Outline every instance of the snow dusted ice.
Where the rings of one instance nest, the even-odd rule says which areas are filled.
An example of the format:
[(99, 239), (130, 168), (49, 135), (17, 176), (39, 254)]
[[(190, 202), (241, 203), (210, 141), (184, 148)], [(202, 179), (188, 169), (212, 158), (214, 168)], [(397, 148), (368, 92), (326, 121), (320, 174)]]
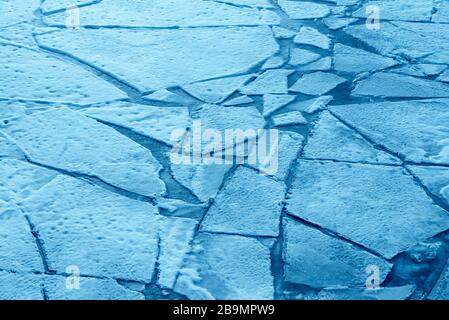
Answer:
[[(62, 300), (66, 299), (111, 300), (176, 299), (249, 299), (362, 300), (449, 299), (449, 45), (449, 0), (329, 0), (325, 1), (273, 0), (4, 0), (0, 2), (0, 234), (0, 299)], [(173, 161), (174, 149), (181, 162)]]

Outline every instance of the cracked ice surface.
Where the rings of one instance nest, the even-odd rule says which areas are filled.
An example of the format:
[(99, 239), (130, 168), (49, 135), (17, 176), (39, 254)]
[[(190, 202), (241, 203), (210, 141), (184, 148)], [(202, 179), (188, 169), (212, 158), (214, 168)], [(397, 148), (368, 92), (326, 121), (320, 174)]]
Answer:
[[(449, 124), (449, 1), (423, 0), (154, 0), (0, 0), (0, 235), (0, 299), (114, 299), (224, 299), (389, 300), (449, 298)], [(269, 150), (274, 171), (269, 171), (265, 159), (259, 157), (264, 140), (276, 150)], [(68, 276), (79, 273), (79, 289), (71, 290)], [(184, 162), (174, 162), (173, 153), (184, 146)], [(231, 161), (217, 161), (235, 150), (244, 151)], [(380, 8), (379, 25), (372, 18), (372, 8)], [(242, 134), (226, 139), (228, 130), (240, 130)]]

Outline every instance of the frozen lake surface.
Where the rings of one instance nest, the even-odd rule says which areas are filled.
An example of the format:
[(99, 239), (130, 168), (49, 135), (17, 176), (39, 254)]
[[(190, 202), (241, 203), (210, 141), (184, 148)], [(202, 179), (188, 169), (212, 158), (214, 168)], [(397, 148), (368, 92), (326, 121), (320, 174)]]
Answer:
[[(0, 10), (0, 299), (307, 299), (449, 299), (449, 0), (308, 0), (2, 0)], [(268, 143), (268, 161), (260, 154), (260, 144)]]

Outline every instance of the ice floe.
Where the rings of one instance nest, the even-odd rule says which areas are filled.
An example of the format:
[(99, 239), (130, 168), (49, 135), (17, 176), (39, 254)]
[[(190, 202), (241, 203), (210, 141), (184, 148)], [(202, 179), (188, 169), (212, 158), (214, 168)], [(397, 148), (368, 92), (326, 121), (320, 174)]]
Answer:
[[(279, 23), (279, 18), (274, 12), (267, 10), (258, 10), (257, 8), (239, 7), (229, 5), (221, 2), (198, 0), (190, 0), (187, 2), (184, 0), (152, 0), (150, 4), (147, 0), (135, 0), (131, 2), (124, 0), (104, 0), (96, 4), (80, 8), (80, 21), (82, 26), (117, 26), (150, 27), (183, 27), (216, 26), (255, 25), (275, 25)], [(50, 25), (65, 26), (66, 18), (66, 13), (62, 12), (43, 17), (44, 21)]]
[(81, 67), (72, 63), (65, 62), (48, 54), (17, 46), (0, 44), (0, 59), (4, 62), (0, 67), (0, 72), (2, 76), (0, 80), (0, 98), (19, 98), (23, 99), (84, 104), (107, 101), (126, 98), (126, 94), (112, 85), (97, 76), (90, 73)]
[(278, 95), (266, 94), (268, 95), (264, 95), (263, 100), (263, 114), (265, 117), (270, 115), (295, 100), (296, 97), (293, 95)]
[(327, 50), (331, 48), (330, 47), (332, 42), (329, 37), (323, 34), (316, 29), (311, 27), (303, 26), (296, 35), (294, 39), (294, 43), (304, 45), (309, 45), (323, 49)]
[(31, 20), (33, 17), (33, 12), (38, 9), (40, 4), (40, 0), (23, 0), (19, 1), (13, 0), (5, 0), (0, 2), (0, 7), (2, 14), (0, 18), (0, 28), (8, 26), (22, 22)]
[(193, 239), (197, 221), (185, 218), (170, 218), (163, 221), (159, 229), (160, 237), (160, 251), (158, 259), (158, 276), (157, 283), (162, 287), (172, 289), (179, 271), (184, 261), (184, 258), (190, 250), (190, 244)]
[(369, 45), (374, 48), (380, 53), (384, 55), (393, 54), (410, 58), (420, 58), (425, 57), (425, 60), (430, 63), (449, 63), (449, 25), (445, 24), (440, 24), (408, 22), (389, 22), (385, 21), (379, 30), (370, 30), (364, 25), (356, 25), (350, 26), (344, 29), (346, 33)]
[[(51, 300), (88, 300), (92, 301), (99, 300), (144, 300), (144, 295), (138, 292), (132, 291), (118, 284), (116, 280), (110, 279), (100, 279), (96, 278), (80, 277), (76, 280), (76, 284), (70, 284), (72, 280), (69, 274), (69, 277), (55, 275), (53, 276), (43, 276), (43, 286), (48, 299)], [(71, 288), (71, 285), (77, 287)]]
[(159, 178), (159, 173), (161, 166), (148, 150), (122, 135), (113, 129), (77, 112), (64, 108), (34, 113), (26, 117), (13, 120), (6, 125), (0, 126), (0, 131), (4, 131), (10, 136), (33, 162), (68, 171), (97, 177), (111, 184), (124, 189), (147, 196), (156, 196), (165, 192), (165, 185)]
[(241, 299), (252, 299), (269, 300), (274, 298), (273, 278), (271, 274), (270, 250), (256, 239), (230, 235), (216, 235), (201, 233), (195, 240), (194, 247), (181, 272), (175, 287), (175, 291), (184, 295), (189, 299), (200, 300), (220, 299), (224, 300)]
[(341, 84), (347, 81), (346, 79), (331, 73), (328, 73), (320, 71), (308, 74), (302, 76), (289, 90), (295, 92), (303, 93), (309, 95), (323, 95), (334, 89)]
[(401, 75), (393, 73), (380, 72), (358, 82), (355, 88), (352, 92), (352, 95), (357, 96), (391, 97), (398, 98), (440, 98), (449, 97), (449, 86), (446, 84), (425, 79), (421, 79), (409, 76)]
[(316, 297), (317, 300), (349, 300), (353, 301), (368, 300), (396, 301), (401, 300), (405, 300), (411, 296), (415, 290), (415, 286), (411, 285), (407, 285), (399, 287), (382, 287), (375, 289), (355, 289), (351, 288), (333, 289), (324, 289), (319, 292)]
[(23, 203), (24, 212), (30, 217), (44, 243), (44, 247), (50, 270), (64, 272), (68, 266), (77, 266), (82, 275), (88, 275), (146, 282), (151, 281), (158, 250), (158, 230), (159, 218), (157, 214), (157, 208), (150, 204), (130, 199), (110, 192), (104, 189), (71, 177), (58, 176), (48, 184), (35, 193)]
[(42, 292), (41, 276), (33, 274), (23, 274), (0, 271), (0, 300), (45, 300)]
[(307, 64), (315, 61), (322, 57), (318, 54), (314, 52), (308, 50), (297, 48), (292, 48), (290, 52), (290, 59), (289, 63), (294, 66)]
[(430, 100), (395, 102), (385, 102), (351, 105), (334, 106), (330, 108), (334, 113), (377, 144), (384, 147), (409, 161), (419, 163), (425, 162), (437, 164), (449, 164), (449, 148), (448, 133), (449, 114), (447, 110), (449, 104), (448, 100), (440, 99)]
[(385, 69), (393, 66), (397, 64), (397, 62), (390, 58), (381, 56), (364, 50), (351, 47), (340, 44), (335, 44), (334, 49), (334, 60), (335, 70), (347, 72), (359, 73), (364, 72), (370, 72)]
[(398, 167), (311, 161), (301, 161), (297, 169), (289, 198), (287, 202), (287, 209), (292, 214), (319, 226), (330, 230), (380, 254), (389, 259), (401, 252), (405, 251), (417, 243), (449, 229), (449, 217), (446, 211), (435, 205), (426, 194), (402, 168)]
[(140, 105), (131, 103), (121, 102), (118, 103), (86, 109), (83, 113), (92, 118), (119, 126), (127, 128), (135, 132), (149, 137), (170, 145), (172, 144), (171, 137), (172, 132), (177, 129), (181, 130), (183, 129), (187, 131), (191, 124), (191, 119), (189, 115), (189, 111), (187, 107), (161, 107), (146, 105)]
[(325, 234), (318, 230), (305, 225), (290, 218), (286, 218), (283, 223), (284, 227), (284, 246), (283, 250), (285, 281), (308, 286), (314, 288), (339, 287), (357, 287), (364, 288), (367, 277), (366, 269), (370, 266), (378, 266), (380, 282), (383, 282), (390, 270), (390, 265), (384, 260), (358, 248), (348, 243)]
[(279, 232), (279, 222), (285, 190), (284, 183), (275, 181), (268, 177), (263, 175), (252, 169), (243, 167), (239, 167), (226, 183), (223, 188), (219, 193), (206, 215), (201, 227), (201, 231), (258, 236), (271, 236), (276, 237)]
[(182, 86), (183, 90), (184, 90), (194, 97), (207, 103), (220, 103), (246, 84), (246, 83), (257, 75), (249, 74), (235, 77), (228, 77), (219, 79), (200, 82), (189, 84)]
[(325, 5), (311, 2), (301, 1), (279, 0), (278, 3), (282, 10), (286, 12), (292, 19), (309, 19), (322, 18), (330, 14), (330, 8)]
[[(39, 35), (37, 38), (40, 46), (49, 48), (67, 53), (93, 65), (125, 81), (143, 91), (152, 91), (176, 86), (180, 86), (198, 81), (217, 78), (246, 72), (254, 66), (270, 57), (278, 51), (278, 46), (269, 27), (231, 27), (225, 28), (157, 29), (136, 30), (128, 29), (80, 29), (73, 33), (69, 30)], [(135, 60), (136, 55), (141, 58)]]
[(243, 94), (250, 95), (278, 94), (286, 94), (288, 91), (288, 76), (292, 74), (295, 70), (283, 69), (277, 69), (275, 70), (268, 70), (263, 73), (254, 80), (245, 86), (240, 90)]
[[(287, 179), (291, 165), (297, 158), (302, 149), (302, 146), (304, 141), (304, 137), (298, 133), (286, 131), (279, 131), (278, 152), (279, 155), (278, 160), (277, 168), (276, 172), (272, 174), (276, 178), (284, 181)], [(264, 174), (264, 164), (258, 163), (251, 166), (258, 169)], [(255, 155), (251, 155), (248, 157), (255, 157)], [(257, 152), (257, 150), (253, 150), (253, 152)]]
[(430, 21), (432, 14), (434, 5), (432, 0), (422, 0), (418, 1), (402, 0), (383, 0), (381, 1), (369, 1), (358, 10), (353, 13), (353, 17), (363, 18), (367, 18), (373, 15), (373, 6), (379, 11), (380, 20), (391, 20), (414, 21)]
[(439, 279), (430, 293), (427, 297), (427, 299), (432, 300), (448, 300), (449, 298), (449, 265), (446, 265)]
[(207, 201), (211, 198), (214, 198), (223, 182), (225, 175), (231, 167), (230, 165), (212, 164), (209, 165), (201, 164), (196, 165), (192, 164), (172, 164), (171, 168), (174, 179), (193, 192), (197, 196), (200, 201)]
[(273, 126), (277, 127), (284, 126), (302, 125), (307, 124), (307, 120), (304, 117), (301, 112), (297, 111), (293, 111), (285, 113), (273, 116), (272, 119)]
[(321, 115), (310, 136), (304, 150), (304, 156), (308, 158), (328, 160), (363, 162), (395, 164), (399, 164), (400, 161), (384, 151), (377, 149), (372, 145), (358, 133), (351, 129), (334, 117), (329, 112), (324, 111)]
[(449, 205), (449, 168), (445, 167), (415, 166), (409, 166), (408, 168), (416, 175), (429, 190), (435, 196), (445, 200)]

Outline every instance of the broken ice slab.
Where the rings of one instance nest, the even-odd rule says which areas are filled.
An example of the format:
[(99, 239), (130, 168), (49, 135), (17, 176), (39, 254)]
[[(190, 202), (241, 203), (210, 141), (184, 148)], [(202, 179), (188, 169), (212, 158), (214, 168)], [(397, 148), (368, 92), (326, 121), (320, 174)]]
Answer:
[(30, 21), (33, 17), (33, 12), (38, 9), (40, 4), (40, 0), (23, 0), (19, 1), (13, 0), (5, 0), (0, 2), (0, 8), (2, 13), (0, 17), (0, 28), (10, 26), (21, 22)]
[(349, 6), (358, 4), (361, 0), (336, 0), (337, 5), (340, 6)]
[(356, 22), (359, 19), (354, 18), (350, 18), (342, 16), (337, 16), (333, 15), (327, 17), (323, 19), (323, 21), (328, 28), (333, 31), (338, 30), (347, 26), (352, 23)]
[(329, 73), (319, 71), (304, 75), (294, 84), (290, 87), (289, 91), (297, 92), (309, 95), (323, 95), (334, 89), (341, 84), (347, 81), (346, 79), (336, 75)]
[(222, 184), (225, 176), (231, 167), (230, 165), (220, 164), (196, 164), (198, 165), (190, 164), (178, 164), (172, 163), (171, 168), (174, 179), (190, 190), (200, 201), (205, 202), (212, 198), (214, 198)]
[(19, 118), (36, 112), (45, 111), (52, 108), (56, 107), (60, 107), (64, 104), (56, 103), (58, 104), (48, 103), (42, 104), (38, 102), (34, 102), (30, 101), (21, 102), (17, 100), (0, 100), (0, 125), (4, 125), (13, 119)]
[[(239, 6), (245, 6), (261, 8), (273, 8), (274, 6), (271, 2), (270, 0), (212, 0), (213, 1), (231, 4)], [(210, 1), (212, 1), (211, 0), (207, 0)]]
[(449, 85), (439, 82), (423, 79), (419, 79), (414, 77), (393, 73), (379, 72), (357, 83), (357, 85), (350, 95), (357, 96), (392, 97), (393, 98), (438, 98), (449, 97)]
[(441, 75), (437, 80), (444, 82), (449, 83), (449, 69), (447, 70), (441, 74)]
[(290, 195), (287, 201), (287, 209), (289, 213), (321, 227), (332, 231), (350, 240), (374, 251), (389, 259), (407, 250), (417, 243), (423, 241), (449, 229), (449, 217), (445, 211), (433, 203), (422, 188), (417, 185), (412, 177), (400, 167), (373, 165), (310, 161), (303, 160), (297, 167)]
[(333, 100), (333, 96), (323, 96), (316, 98), (302, 101), (298, 101), (289, 105), (286, 109), (299, 111), (304, 112), (308, 114), (313, 114), (323, 109)]
[[(273, 11), (265, 10), (258, 10), (257, 8), (239, 7), (221, 2), (197, 0), (190, 0), (187, 2), (184, 0), (152, 0), (150, 4), (147, 0), (135, 0), (131, 2), (124, 0), (105, 0), (93, 5), (80, 8), (81, 16), (80, 22), (81, 26), (112, 26), (169, 28), (170, 27), (197, 27), (251, 25), (277, 25), (280, 21), (279, 17)], [(67, 12), (61, 12), (43, 17), (47, 25), (62, 26), (66, 26)]]
[(282, 108), (290, 103), (295, 100), (296, 96), (292, 95), (278, 95), (268, 94), (263, 96), (263, 116), (265, 117), (269, 116), (273, 113)]
[(448, 300), (449, 298), (449, 264), (447, 264), (444, 268), (442, 273), (439, 279), (430, 293), (427, 297), (428, 300)]
[(279, 230), (279, 223), (285, 191), (285, 186), (283, 182), (279, 182), (261, 174), (255, 170), (243, 167), (239, 167), (228, 180), (217, 196), (214, 202), (207, 213), (201, 227), (201, 231), (221, 233), (236, 234), (258, 236), (270, 236), (274, 237), (278, 236)]
[(161, 89), (150, 94), (143, 96), (143, 99), (154, 101), (170, 103), (176, 104), (180, 106), (186, 106), (192, 103), (193, 99), (189, 97), (185, 97), (180, 95), (176, 93), (174, 93), (166, 89)]
[(172, 289), (179, 271), (184, 261), (184, 258), (190, 250), (190, 245), (194, 237), (197, 221), (185, 218), (166, 218), (161, 224), (159, 231), (159, 241), (160, 250), (158, 258), (158, 273), (157, 284), (163, 288), (167, 288)]
[(327, 50), (331, 48), (330, 47), (332, 42), (329, 37), (323, 34), (316, 29), (311, 27), (303, 26), (296, 35), (294, 39), (294, 43), (298, 44), (315, 46), (316, 47)]
[(321, 57), (321, 55), (316, 53), (309, 50), (297, 48), (292, 48), (290, 52), (290, 59), (289, 63), (294, 66), (307, 64), (313, 62), (317, 60)]
[(256, 76), (256, 74), (249, 74), (233, 77), (228, 77), (212, 80), (203, 81), (185, 85), (181, 88), (194, 97), (207, 103), (220, 103), (246, 84), (250, 80)]
[(288, 14), (291, 19), (311, 19), (322, 18), (330, 14), (330, 8), (326, 5), (311, 2), (299, 1), (283, 0), (279, 0), (278, 3), (282, 10)]
[(360, 49), (347, 46), (340, 44), (335, 44), (334, 49), (334, 60), (335, 70), (347, 72), (359, 73), (366, 72), (370, 72), (384, 69), (388, 68), (397, 64), (397, 62), (390, 58), (386, 57)]
[(447, 204), (449, 204), (449, 168), (445, 167), (417, 166), (408, 166), (408, 170), (409, 168), (415, 176), (416, 175), (418, 178), (431, 193), (437, 197), (446, 201)]
[(448, 111), (449, 100), (445, 99), (395, 102), (383, 102), (353, 105), (346, 105), (329, 107), (332, 112), (356, 129), (375, 143), (398, 155), (408, 161), (420, 163), (449, 164), (449, 143), (448, 139), (449, 121), (449, 115)]
[(308, 123), (306, 119), (304, 117), (301, 112), (297, 111), (290, 111), (292, 112), (283, 113), (272, 117), (272, 122), (274, 127), (289, 126), (300, 125), (304, 125)]
[(432, 262), (436, 259), (442, 255), (444, 255), (443, 250), (444, 250), (443, 243), (438, 241), (436, 242), (423, 242), (419, 243), (410, 249), (408, 253), (413, 261), (417, 263), (428, 262)]
[(23, 159), (24, 155), (22, 151), (18, 148), (18, 146), (11, 141), (4, 135), (0, 132), (0, 158), (3, 157), (7, 157), (19, 159)]
[(329, 71), (332, 67), (332, 58), (330, 57), (324, 57), (314, 62), (304, 65), (298, 66), (296, 69), (299, 71), (304, 73), (308, 71)]
[(290, 218), (285, 218), (283, 222), (284, 228), (284, 244), (283, 251), (285, 280), (288, 282), (302, 285), (306, 285), (313, 288), (335, 287), (339, 286), (364, 288), (365, 284), (368, 275), (366, 271), (367, 267), (375, 266), (379, 272), (379, 280), (381, 284), (391, 269), (390, 265), (386, 261), (351, 244), (326, 234), (321, 231), (305, 225)]
[(231, 235), (216, 235), (204, 233), (200, 233), (195, 240), (194, 247), (179, 275), (174, 291), (181, 294), (192, 300), (208, 300), (212, 299), (223, 300), (253, 299), (266, 300), (272, 300), (274, 295), (273, 280), (271, 272), (270, 250), (257, 239)]
[(22, 118), (13, 119), (7, 125), (0, 125), (0, 130), (8, 134), (26, 154), (29, 159), (36, 163), (76, 173), (97, 177), (108, 183), (126, 190), (148, 196), (156, 196), (165, 193), (165, 185), (159, 178), (159, 173), (161, 166), (148, 150), (109, 127), (79, 113), (65, 108), (61, 108), (32, 114)]
[(66, 267), (74, 265), (78, 267), (82, 275), (88, 275), (146, 282), (151, 282), (158, 251), (158, 230), (162, 217), (158, 217), (157, 208), (148, 203), (133, 200), (71, 177), (59, 176), (22, 203), (23, 210), (28, 215), (38, 231), (43, 243), (50, 271), (66, 272)]
[(75, 281), (73, 276), (69, 277), (57, 275), (42, 276), (43, 287), (48, 300), (87, 300), (91, 301), (104, 300), (144, 300), (144, 295), (139, 292), (133, 291), (117, 283), (117, 281), (113, 279), (104, 279), (85, 277), (79, 277)]
[(288, 76), (294, 73), (294, 70), (284, 69), (277, 69), (275, 70), (268, 70), (259, 76), (253, 81), (247, 84), (247, 85), (240, 89), (240, 92), (247, 95), (253, 95), (276, 94), (286, 94), (288, 91)]
[(285, 62), (282, 56), (274, 56), (272, 57), (266, 61), (262, 67), (262, 70), (274, 69), (279, 68), (283, 66)]
[(375, 148), (372, 144), (365, 139), (357, 132), (348, 127), (330, 114), (328, 111), (324, 111), (313, 129), (304, 150), (304, 157), (309, 158), (316, 159), (374, 163), (400, 164), (401, 162), (386, 152)]
[(4, 197), (8, 191), (0, 186), (0, 193), (3, 193), (0, 197), (0, 218), (2, 222), (0, 225), (0, 254), (2, 258), (0, 265), (1, 270), (20, 271), (44, 271), (42, 260), (36, 242), (29, 225), (23, 214), (13, 201), (5, 201)]
[(396, 73), (404, 74), (417, 77), (426, 77), (430, 76), (431, 77), (439, 75), (441, 72), (445, 70), (446, 66), (447, 65), (431, 64), (413, 64), (409, 65), (404, 65), (389, 71)]
[[(192, 126), (192, 134), (185, 139), (191, 139), (192, 148), (195, 152), (198, 147), (202, 147), (200, 151), (203, 154), (215, 151), (218, 157), (220, 146), (224, 149), (232, 149), (233, 145), (238, 145), (257, 136), (259, 130), (265, 128), (265, 120), (256, 107), (252, 106), (244, 107), (225, 107), (218, 105), (202, 105), (197, 113), (198, 122), (196, 118)], [(199, 136), (205, 137), (198, 143), (194, 143)], [(220, 135), (219, 136), (213, 135), (211, 130)]]
[(31, 165), (26, 162), (12, 159), (4, 159), (0, 161), (0, 172), (2, 173), (0, 177), (0, 218), (2, 222), (0, 225), (0, 254), (3, 258), (0, 262), (0, 269), (4, 270), (21, 271), (44, 271), (42, 259), (34, 237), (32, 233), (31, 227), (19, 207), (20, 203), (34, 193), (51, 181), (57, 175), (54, 172), (37, 166)]
[(241, 96), (234, 98), (227, 101), (222, 104), (225, 106), (235, 106), (247, 104), (254, 102), (254, 100), (247, 96)]
[(449, 21), (449, 2), (447, 1), (441, 1), (438, 3), (436, 3), (437, 9), (436, 13), (434, 13), (432, 17), (432, 21), (438, 23), (448, 23)]
[[(278, 142), (277, 171), (270, 174), (279, 180), (284, 181), (287, 179), (291, 165), (297, 159), (302, 147), (304, 141), (304, 137), (298, 133), (287, 131), (279, 131)], [(258, 161), (254, 164), (249, 164), (253, 167), (259, 170), (264, 174), (268, 174), (264, 170), (267, 165), (261, 162), (263, 161)], [(255, 159), (256, 155), (251, 153), (249, 156), (250, 159)], [(253, 153), (257, 153), (257, 150), (253, 148)]]
[(273, 26), (272, 28), (275, 38), (280, 39), (289, 39), (293, 38), (296, 34), (296, 32), (289, 29), (284, 28), (276, 26)]
[(18, 204), (40, 189), (56, 177), (57, 173), (54, 171), (30, 164), (25, 161), (21, 161), (13, 159), (4, 159), (0, 161), (0, 172), (2, 172), (0, 179), (0, 188), (2, 188), (6, 191), (5, 196), (8, 194), (11, 198), (10, 199)]
[(433, 0), (422, 0), (418, 1), (402, 0), (383, 0), (381, 1), (369, 1), (366, 3), (359, 9), (353, 13), (353, 17), (364, 18), (369, 18), (378, 15), (380, 20), (407, 21), (416, 21), (425, 22), (431, 20), (434, 5)]
[(85, 104), (108, 101), (126, 98), (126, 94), (112, 85), (95, 75), (87, 71), (82, 67), (71, 63), (67, 63), (62, 60), (41, 52), (17, 46), (0, 44), (0, 60), (4, 62), (0, 67), (0, 73), (2, 76), (0, 79), (0, 98), (36, 100)]
[(344, 29), (344, 32), (352, 36), (374, 48), (382, 55), (396, 54), (411, 59), (424, 57), (428, 63), (436, 63), (449, 64), (449, 25), (443, 24), (404, 22), (391, 22), (383, 21), (379, 30), (369, 30), (364, 24), (360, 25), (353, 25)]
[(83, 109), (83, 113), (88, 116), (97, 120), (129, 129), (139, 134), (146, 136), (169, 145), (177, 144), (180, 140), (172, 141), (172, 133), (176, 130), (182, 130), (186, 131), (191, 125), (191, 119), (189, 115), (188, 107), (161, 107), (123, 102), (122, 102), (85, 109)]
[(5, 271), (0, 271), (0, 300), (44, 300), (41, 284), (42, 277), (43, 276), (29, 273), (20, 274), (22, 273), (13, 273)]
[(418, 64), (418, 67), (423, 71), (426, 76), (430, 76), (430, 77), (439, 75), (440, 73), (444, 71), (447, 67), (446, 65), (433, 64), (429, 64), (426, 63), (422, 64)]
[(320, 300), (349, 300), (353, 301), (368, 300), (396, 301), (405, 300), (409, 298), (413, 293), (416, 287), (412, 285), (406, 285), (399, 287), (382, 287), (374, 289), (357, 289), (351, 288), (329, 289), (324, 289), (319, 292), (315, 298), (315, 299)]
[[(223, 28), (152, 29), (81, 29), (74, 32), (66, 30), (36, 36), (40, 46), (64, 52), (74, 56), (111, 74), (144, 92), (178, 86), (203, 80), (212, 79), (243, 73), (274, 55), (278, 50), (278, 46), (269, 27), (231, 27)], [(136, 56), (143, 57), (135, 60)]]
[(18, 46), (29, 47), (27, 48), (37, 49), (38, 47), (33, 37), (33, 34), (37, 28), (29, 22), (22, 22), (24, 23), (15, 24), (11, 26), (7, 27), (0, 27), (0, 38), (1, 42), (10, 42)]

